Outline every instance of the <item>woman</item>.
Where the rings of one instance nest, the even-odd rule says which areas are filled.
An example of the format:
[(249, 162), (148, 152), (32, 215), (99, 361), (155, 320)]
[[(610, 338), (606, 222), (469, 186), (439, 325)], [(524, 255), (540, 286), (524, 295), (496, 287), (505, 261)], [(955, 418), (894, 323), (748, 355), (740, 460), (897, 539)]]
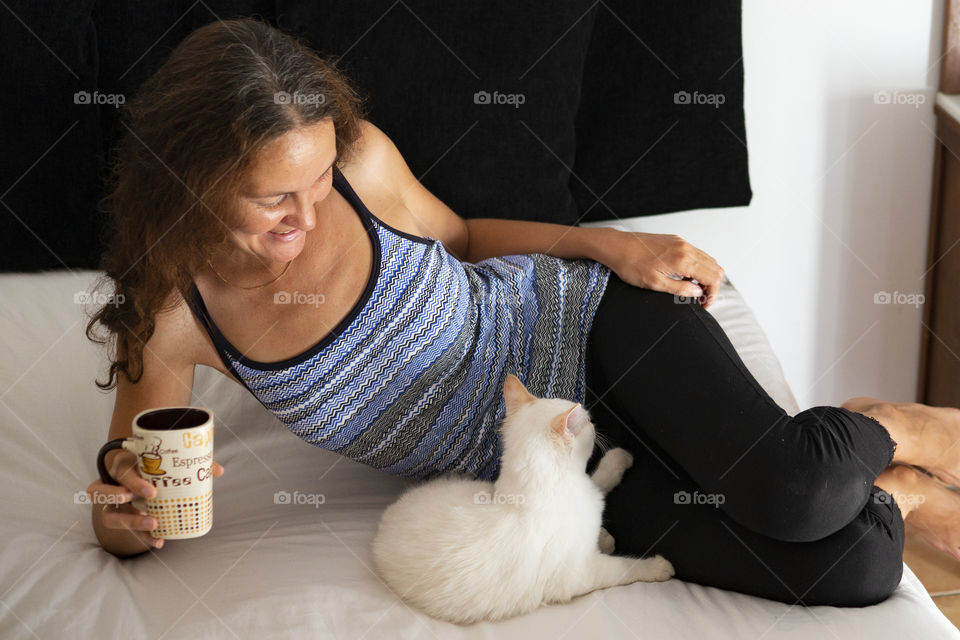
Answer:
[[(496, 424), (503, 415), (502, 385), (507, 373), (515, 373), (533, 394), (584, 401), (604, 439), (633, 451), (636, 464), (609, 498), (605, 523), (622, 554), (662, 553), (674, 563), (679, 578), (803, 604), (863, 605), (885, 599), (900, 581), (904, 517), (944, 551), (957, 555), (957, 497), (931, 477), (898, 462), (918, 464), (951, 483), (960, 472), (959, 420), (956, 411), (854, 398), (841, 408), (813, 407), (791, 418), (760, 388), (707, 311), (724, 274), (714, 259), (676, 237), (513, 221), (461, 219), (419, 184), (388, 137), (362, 118), (361, 101), (335, 68), (290, 38), (259, 22), (242, 20), (208, 25), (186, 39), (129, 104), (109, 201), (113, 227), (103, 267), (124, 304), (103, 307), (87, 328), (106, 327), (116, 348), (105, 389), (118, 388), (109, 438), (128, 436), (133, 415), (146, 408), (189, 403), (196, 364), (212, 366), (248, 389), (299, 437), (391, 473), (420, 477), (455, 471), (493, 479), (500, 463)], [(163, 545), (148, 535), (156, 523), (129, 504), (135, 494), (148, 497), (155, 491), (137, 472), (132, 453), (111, 451), (106, 464), (121, 487), (94, 482), (87, 491), (113, 495), (123, 506), (93, 509), (93, 525), (103, 547), (125, 557)], [(677, 304), (675, 293), (704, 302)]]

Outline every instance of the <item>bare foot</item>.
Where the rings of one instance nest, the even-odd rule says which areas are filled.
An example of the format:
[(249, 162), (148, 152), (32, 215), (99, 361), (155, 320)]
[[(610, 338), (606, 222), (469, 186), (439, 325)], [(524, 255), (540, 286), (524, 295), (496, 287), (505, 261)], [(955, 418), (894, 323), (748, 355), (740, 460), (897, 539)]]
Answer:
[(897, 444), (894, 461), (916, 465), (924, 468), (946, 483), (960, 487), (960, 409), (949, 407), (936, 407), (915, 403), (895, 403), (868, 397), (856, 397), (844, 403), (840, 406), (877, 419), (888, 431)]
[(899, 506), (906, 525), (914, 532), (922, 537), (936, 549), (960, 559), (960, 494), (944, 486), (939, 482), (907, 466), (895, 465), (882, 472), (875, 484), (891, 494)]

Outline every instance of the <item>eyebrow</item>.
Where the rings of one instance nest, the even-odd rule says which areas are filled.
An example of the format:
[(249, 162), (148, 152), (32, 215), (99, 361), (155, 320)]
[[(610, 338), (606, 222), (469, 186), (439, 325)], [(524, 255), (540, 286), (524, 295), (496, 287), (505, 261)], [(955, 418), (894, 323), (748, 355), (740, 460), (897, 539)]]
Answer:
[[(257, 196), (250, 196), (250, 198), (255, 199), (261, 199), (275, 197), (287, 194), (289, 192), (283, 191), (285, 192), (277, 192), (265, 194)], [(338, 156), (335, 156), (333, 162), (322, 172), (321, 176), (326, 174), (336, 163)]]

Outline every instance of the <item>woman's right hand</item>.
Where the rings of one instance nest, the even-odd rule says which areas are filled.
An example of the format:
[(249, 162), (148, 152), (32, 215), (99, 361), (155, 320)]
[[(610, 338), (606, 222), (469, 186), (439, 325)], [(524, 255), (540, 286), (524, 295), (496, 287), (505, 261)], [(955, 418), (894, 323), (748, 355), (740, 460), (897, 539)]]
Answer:
[[(132, 501), (138, 497), (148, 498), (156, 495), (156, 488), (139, 474), (138, 457), (132, 452), (122, 449), (115, 449), (105, 454), (104, 463), (109, 473), (120, 485), (105, 484), (99, 479), (88, 485), (87, 492), (93, 505), (92, 514), (93, 526), (97, 537), (104, 549), (120, 557), (138, 554), (149, 550), (162, 548), (165, 541), (161, 538), (153, 538), (150, 532), (159, 526), (155, 519), (133, 505)], [(224, 467), (214, 461), (212, 477), (217, 478), (224, 474)]]
[(140, 475), (137, 456), (128, 450), (117, 449), (107, 453), (104, 462), (109, 473), (120, 485), (105, 484), (99, 479), (90, 484), (87, 491), (93, 505), (92, 516), (94, 530), (101, 545), (111, 553), (123, 557), (163, 547), (163, 538), (154, 539), (149, 532), (158, 527), (156, 520), (134, 506), (131, 502), (138, 497), (154, 497), (157, 489)]

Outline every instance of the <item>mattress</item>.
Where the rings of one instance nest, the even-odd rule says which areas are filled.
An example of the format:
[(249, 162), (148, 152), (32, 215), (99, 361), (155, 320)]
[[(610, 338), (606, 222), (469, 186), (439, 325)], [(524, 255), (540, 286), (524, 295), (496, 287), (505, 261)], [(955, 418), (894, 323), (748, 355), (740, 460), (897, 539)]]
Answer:
[[(198, 366), (193, 402), (216, 412), (216, 457), (227, 473), (215, 481), (214, 524), (210, 534), (195, 540), (168, 540), (162, 550), (123, 560), (106, 553), (95, 540), (83, 491), (96, 477), (95, 454), (107, 435), (114, 394), (99, 391), (92, 381), (105, 373), (106, 355), (83, 336), (88, 310), (81, 302), (97, 272), (60, 272), (0, 275), (0, 426), (4, 435), (0, 489), (5, 513), (0, 523), (0, 636), (4, 638), (419, 638), (661, 638), (960, 638), (907, 566), (897, 591), (887, 601), (867, 608), (799, 607), (677, 580), (661, 584), (640, 583), (599, 591), (507, 621), (460, 626), (434, 620), (400, 602), (372, 572), (370, 544), (381, 512), (409, 483), (309, 445), (291, 434), (240, 386), (211, 369)], [(722, 289), (720, 301), (711, 309), (760, 383), (790, 414), (799, 411), (777, 361), (748, 307), (728, 280)]]

